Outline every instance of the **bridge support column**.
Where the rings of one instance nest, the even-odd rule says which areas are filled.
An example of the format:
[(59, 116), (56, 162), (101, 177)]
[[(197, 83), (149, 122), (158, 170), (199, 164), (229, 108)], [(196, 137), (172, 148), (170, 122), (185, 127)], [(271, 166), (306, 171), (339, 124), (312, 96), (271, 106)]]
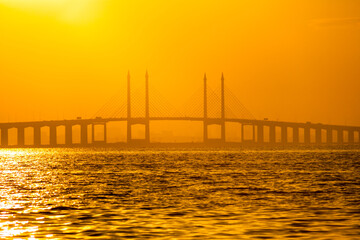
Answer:
[(293, 142), (294, 144), (298, 144), (299, 142), (299, 127), (293, 127)]
[(33, 127), (34, 133), (34, 146), (36, 147), (40, 147), (41, 145), (41, 127), (39, 126), (35, 126)]
[(91, 135), (91, 141), (93, 145), (95, 141), (95, 135), (94, 131), (95, 131), (94, 123), (91, 124), (91, 129), (92, 129), (91, 133), (92, 137)]
[(344, 138), (343, 129), (338, 129), (337, 132), (338, 133), (337, 136), (337, 141), (339, 144), (343, 144), (344, 140)]
[(333, 142), (333, 130), (332, 128), (328, 128), (326, 129), (327, 135), (326, 134), (327, 138), (327, 144), (332, 144)]
[(304, 129), (304, 143), (306, 144), (310, 144), (310, 126), (305, 126)]
[(252, 140), (255, 144), (256, 140), (256, 131), (255, 126), (256, 125), (252, 124), (253, 132), (253, 138)]
[(8, 147), (8, 128), (1, 128), (1, 147)]
[(150, 120), (149, 99), (149, 78), (148, 73), (146, 70), (145, 79), (145, 140), (146, 144), (149, 144), (150, 142)]
[(355, 134), (354, 130), (348, 130), (348, 143), (353, 144), (354, 142), (354, 132)]
[[(224, 143), (225, 141), (225, 135), (223, 131), (225, 130), (224, 123), (223, 124), (222, 120), (218, 120), (214, 121), (210, 119), (204, 119), (203, 122), (203, 143), (220, 144)], [(210, 125), (217, 125), (221, 127), (221, 133), (220, 138), (209, 138), (208, 133), (208, 126)], [(241, 124), (241, 127), (243, 127), (243, 124)], [(242, 133), (243, 135), (243, 130)], [(242, 134), (241, 136), (243, 136)], [(243, 140), (243, 137), (242, 138)]]
[(132, 137), (131, 126), (129, 119), (127, 121), (127, 141), (128, 143), (131, 142)]
[(282, 126), (281, 129), (281, 140), (282, 144), (287, 144), (288, 142), (288, 137), (287, 126)]
[(146, 143), (150, 143), (150, 127), (149, 120), (145, 125), (145, 141)]
[(275, 125), (270, 125), (269, 128), (269, 136), (270, 134), (269, 138), (269, 142), (272, 144), (275, 144), (276, 142), (276, 138)]
[(57, 144), (57, 130), (55, 125), (51, 125), (50, 128), (50, 146), (56, 146)]
[(316, 144), (321, 144), (322, 134), (322, 129), (319, 127), (317, 127), (316, 130), (316, 134), (315, 138), (316, 140)]
[(81, 124), (81, 145), (87, 145), (88, 143), (88, 125), (86, 124)]
[[(104, 120), (104, 122), (99, 122), (93, 123), (91, 124), (92, 128), (92, 144), (103, 144), (107, 142), (107, 124)], [(88, 144), (88, 140), (87, 135), (88, 135), (87, 130), (87, 124), (83, 124), (85, 125), (81, 125), (81, 144)], [(103, 140), (96, 140), (95, 137), (95, 125), (102, 125), (103, 127)], [(131, 128), (130, 127), (130, 130), (131, 132)], [(131, 127), (131, 123), (130, 126)]]
[(24, 127), (18, 127), (17, 130), (17, 144), (19, 147), (23, 147), (25, 144), (25, 131)]
[(259, 144), (263, 144), (264, 140), (264, 126), (262, 124), (258, 124), (257, 127), (257, 141)]
[(65, 126), (65, 145), (67, 146), (71, 146), (72, 144), (72, 125), (68, 124), (66, 125)]
[(107, 123), (105, 122), (103, 126), (104, 126), (103, 130), (104, 129), (103, 135), (104, 137), (103, 140), (104, 138), (104, 143), (107, 143)]
[(221, 142), (225, 143), (226, 142), (225, 129), (225, 93), (224, 80), (224, 76), (222, 72), (221, 81), (221, 121)]
[(221, 124), (221, 142), (225, 143), (226, 142), (225, 127), (225, 120), (223, 120), (223, 122)]
[(207, 125), (205, 118), (203, 121), (203, 142), (206, 143), (208, 139), (208, 123)]
[(204, 143), (208, 142), (208, 131), (207, 114), (207, 78), (205, 73), (204, 76), (204, 81), (203, 98), (204, 96), (203, 105), (203, 112), (204, 116), (203, 123), (203, 141)]
[[(243, 142), (245, 141), (244, 132), (244, 126), (252, 126), (252, 139), (247, 141), (250, 141), (255, 142), (256, 138), (255, 129), (255, 125), (253, 124), (249, 124), (250, 123), (246, 124), (241, 124), (241, 141)], [(225, 142), (225, 139), (222, 139), (223, 142)]]
[[(146, 119), (141, 119), (141, 121), (136, 120), (132, 119), (129, 121), (128, 119), (127, 128), (127, 143), (131, 143), (131, 142), (135, 143), (144, 144), (149, 144), (150, 142), (150, 122), (148, 117), (148, 119), (144, 118)], [(144, 139), (133, 139), (132, 136), (132, 129), (131, 131), (132, 125), (136, 125), (137, 124), (144, 125), (145, 129), (145, 134)], [(106, 131), (106, 123), (104, 126), (104, 131)], [(104, 138), (106, 138), (106, 133), (104, 133)], [(105, 139), (104, 139), (105, 141), (107, 140)]]
[(241, 123), (241, 141), (243, 144), (244, 140), (244, 125), (245, 124)]

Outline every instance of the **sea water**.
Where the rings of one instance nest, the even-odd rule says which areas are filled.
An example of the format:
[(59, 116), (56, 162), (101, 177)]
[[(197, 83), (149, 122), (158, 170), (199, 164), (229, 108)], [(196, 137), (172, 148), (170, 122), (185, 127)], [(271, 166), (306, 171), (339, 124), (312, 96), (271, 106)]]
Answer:
[(120, 239), (124, 238), (147, 239), (344, 239), (360, 239), (360, 150), (203, 150), (145, 149), (126, 150), (92, 149), (2, 149), (0, 153), (0, 239)]

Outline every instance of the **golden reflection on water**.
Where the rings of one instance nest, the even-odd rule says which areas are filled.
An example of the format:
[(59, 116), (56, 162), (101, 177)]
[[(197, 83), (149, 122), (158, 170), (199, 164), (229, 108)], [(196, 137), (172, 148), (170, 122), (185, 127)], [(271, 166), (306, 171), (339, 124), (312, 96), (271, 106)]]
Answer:
[[(0, 237), (3, 238), (15, 237), (22, 234), (27, 233), (31, 235), (30, 238), (34, 238), (34, 236), (30, 234), (33, 233), (34, 233), (39, 229), (37, 228), (39, 227), (35, 226), (30, 227), (26, 225), (30, 222), (26, 221), (20, 221), (16, 220), (12, 221), (0, 222), (0, 229), (1, 229), (0, 233)], [(4, 216), (2, 212), (2, 217)], [(9, 218), (9, 216), (6, 216), (5, 214), (5, 216)]]
[(360, 163), (360, 152), (356, 150), (328, 151), (322, 150), (302, 151), (123, 151), (53, 149), (0, 149), (0, 192), (0, 239), (62, 239), (70, 236), (83, 239), (97, 237), (103, 239), (129, 237), (143, 239), (164, 238), (192, 239), (217, 238), (227, 239), (250, 238), (286, 238), (351, 239), (359, 233), (360, 217), (359, 205), (360, 183), (359, 169)]
[[(24, 210), (24, 202), (23, 198), (26, 193), (20, 193), (14, 186), (15, 183), (21, 184), (22, 183), (26, 183), (26, 172), (19, 171), (18, 167), (22, 159), (29, 158), (37, 153), (31, 149), (1, 149), (0, 152), (1, 160), (1, 164), (9, 169), (1, 171), (2, 175), (11, 176), (11, 179), (7, 179), (7, 182), (11, 182), (12, 184), (1, 185), (1, 196), (0, 208), (2, 212), (0, 214), (0, 219), (7, 220), (9, 221), (0, 221), (0, 238), (12, 238), (16, 239), (15, 237), (22, 235), (26, 233), (29, 237), (26, 239), (36, 239), (32, 234), (38, 231), (39, 226), (28, 226), (29, 221), (16, 219), (15, 215), (5, 210), (16, 211), (21, 213), (37, 212), (36, 208), (28, 209)], [(31, 184), (27, 186), (31, 189), (35, 184)], [(39, 193), (37, 197), (41, 197)]]

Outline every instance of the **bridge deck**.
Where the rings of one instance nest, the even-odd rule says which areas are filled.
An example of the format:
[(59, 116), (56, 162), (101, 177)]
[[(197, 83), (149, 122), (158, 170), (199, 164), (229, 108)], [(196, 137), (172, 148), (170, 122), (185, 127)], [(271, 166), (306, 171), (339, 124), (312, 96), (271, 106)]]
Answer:
[[(277, 121), (265, 120), (251, 119), (229, 118), (222, 119), (220, 118), (212, 118), (190, 117), (151, 117), (147, 120), (151, 121), (206, 121), (216, 123), (224, 121), (227, 122), (232, 122), (236, 123), (256, 125), (273, 126), (273, 125), (277, 126), (298, 127), (302, 128), (306, 127), (315, 128), (331, 128), (336, 129), (343, 128), (341, 129), (360, 131), (360, 126), (337, 125), (316, 123), (309, 123), (311, 122), (303, 123), (295, 122)], [(73, 125), (105, 123), (109, 122), (118, 121), (128, 121), (128, 118), (97, 118), (93, 119), (82, 119), (60, 120), (35, 121), (21, 122), (16, 122), (0, 123), (0, 128), (9, 128), (28, 127), (32, 127), (36, 126), (39, 127), (52, 126)], [(140, 123), (148, 119), (144, 118), (131, 118), (130, 121)]]

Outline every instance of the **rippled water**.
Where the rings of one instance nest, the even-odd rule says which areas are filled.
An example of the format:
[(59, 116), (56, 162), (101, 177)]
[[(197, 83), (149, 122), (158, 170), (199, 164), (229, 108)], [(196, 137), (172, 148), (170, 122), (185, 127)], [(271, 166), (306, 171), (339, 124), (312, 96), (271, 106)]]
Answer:
[(152, 239), (156, 238), (197, 239), (282, 239), (294, 238), (305, 239), (360, 239), (360, 151), (353, 150), (214, 151), (134, 151), (67, 149), (46, 150), (24, 149), (0, 150), (0, 238), (8, 239), (35, 238), (57, 239), (86, 238), (113, 239), (126, 238)]

